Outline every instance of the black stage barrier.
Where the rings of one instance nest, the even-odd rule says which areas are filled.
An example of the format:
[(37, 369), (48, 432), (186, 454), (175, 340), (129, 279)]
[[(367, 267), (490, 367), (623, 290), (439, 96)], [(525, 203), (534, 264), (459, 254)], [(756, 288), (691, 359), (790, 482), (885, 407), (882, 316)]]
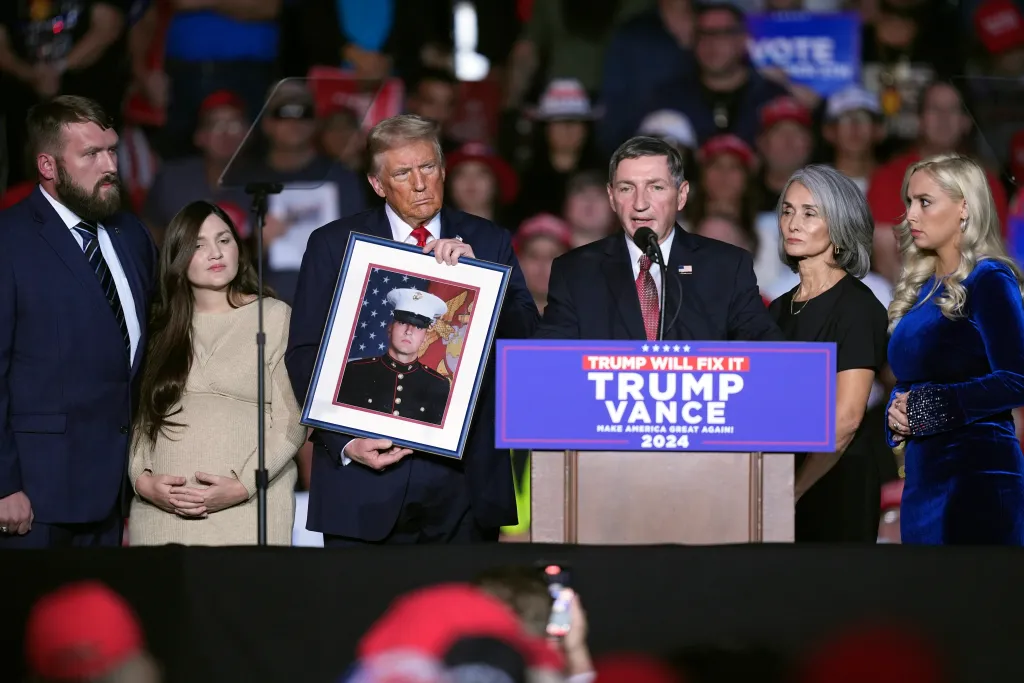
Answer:
[(0, 560), (0, 584), (3, 588), (0, 633), (0, 681), (17, 681), (22, 672), (22, 628), (31, 603), (41, 594), (69, 580), (98, 577), (136, 605), (154, 653), (163, 662), (169, 683), (280, 682), (335, 682), (351, 660), (356, 641), (396, 595), (418, 586), (449, 580), (467, 580), (480, 570), (497, 565), (555, 561), (569, 565), (589, 617), (591, 647), (595, 654), (626, 648), (662, 653), (681, 645), (754, 644), (797, 655), (843, 624), (863, 619), (907, 621), (937, 639), (963, 683), (993, 683), (1024, 679), (1024, 659), (1019, 655), (1024, 637), (1024, 551), (994, 548), (820, 547), (781, 545), (702, 547), (656, 546), (599, 547), (502, 544), (493, 546), (360, 548), (331, 550), (300, 548), (137, 548), (118, 550), (10, 551)]

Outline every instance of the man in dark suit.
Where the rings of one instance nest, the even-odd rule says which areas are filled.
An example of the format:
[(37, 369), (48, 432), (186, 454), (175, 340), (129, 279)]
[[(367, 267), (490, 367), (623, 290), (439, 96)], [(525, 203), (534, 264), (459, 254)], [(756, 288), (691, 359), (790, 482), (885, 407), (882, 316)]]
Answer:
[(553, 262), (549, 283), (548, 302), (537, 337), (559, 339), (630, 340), (657, 339), (659, 317), (660, 269), (631, 239), (641, 227), (655, 231), (663, 258), (667, 262), (664, 338), (674, 340), (785, 340), (769, 314), (759, 294), (751, 256), (747, 251), (720, 241), (690, 234), (676, 224), (676, 215), (686, 204), (688, 189), (681, 156), (671, 145), (657, 138), (635, 137), (621, 145), (610, 160), (609, 198), (624, 231), (566, 253)]
[(34, 107), (28, 114), (28, 147), (36, 166), (39, 186), (24, 200), (0, 214), (0, 547), (120, 546), (128, 491), (126, 474), (132, 412), (146, 336), (146, 322), (157, 253), (148, 232), (136, 218), (118, 212), (121, 204), (116, 149), (118, 137), (99, 105), (85, 98), (64, 96)]
[[(494, 448), (494, 354), (487, 366), (463, 458), (458, 461), (414, 452), (393, 445), (388, 439), (355, 438), (319, 430), (313, 432), (314, 447), (307, 527), (323, 533), (326, 546), (378, 543), (404, 544), (496, 541), (500, 527), (516, 523), (517, 513), (509, 452)], [(359, 232), (417, 245), (454, 268), (463, 256), (512, 266), (511, 278), (497, 324), (498, 338), (527, 338), (535, 332), (539, 316), (514, 255), (509, 233), (487, 220), (442, 207), (445, 173), (437, 125), (416, 115), (401, 115), (381, 122), (367, 136), (371, 165), (367, 179), (386, 206), (330, 223), (312, 233), (300, 271), (285, 360), (296, 395), (306, 397), (350, 233)]]
[(451, 388), (449, 379), (419, 362), (418, 353), (429, 329), (448, 310), (445, 302), (433, 294), (409, 288), (396, 288), (387, 293), (386, 300), (393, 310), (393, 320), (387, 327), (389, 343), (388, 350), (381, 356), (347, 361), (342, 376), (337, 401), (346, 405), (437, 425), (442, 424)]

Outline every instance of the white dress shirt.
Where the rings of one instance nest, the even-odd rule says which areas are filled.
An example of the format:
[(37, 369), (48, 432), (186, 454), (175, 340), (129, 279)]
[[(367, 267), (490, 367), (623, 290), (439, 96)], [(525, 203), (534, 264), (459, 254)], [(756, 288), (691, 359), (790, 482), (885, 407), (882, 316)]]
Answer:
[[(102, 224), (98, 224), (98, 238), (101, 252), (111, 274), (123, 311), (130, 342), (130, 354), (133, 363), (141, 334), (141, 329), (132, 292), (128, 281), (115, 249), (106, 230)], [(52, 197), (40, 185), (38, 189), (51, 205), (68, 228), (79, 247), (84, 249), (84, 239), (75, 228), (83, 219)]]
[[(385, 204), (385, 212), (390, 225), (393, 239), (396, 241), (414, 245), (417, 244), (416, 238), (411, 235), (416, 226), (411, 226), (405, 223), (397, 214), (390, 205)], [(427, 245), (435, 240), (440, 238), (441, 230), (440, 211), (425, 226), (430, 234), (427, 240)]]
[[(385, 204), (385, 212), (391, 229), (393, 240), (413, 245), (417, 244), (417, 240), (412, 234), (414, 227), (407, 224), (399, 217), (389, 204)], [(440, 238), (441, 230), (440, 211), (425, 226), (430, 235), (426, 241), (427, 245)], [(351, 464), (351, 459), (344, 455), (344, 451), (350, 441), (343, 446), (341, 454), (341, 460), (343, 467)]]
[[(629, 252), (632, 268), (634, 282), (639, 277), (640, 271), (640, 259), (644, 254), (627, 234), (625, 238)], [(673, 228), (666, 239), (662, 242), (659, 245), (664, 262), (667, 264), (670, 256), (675, 234), (675, 229)], [(650, 272), (655, 284), (656, 290), (660, 296), (661, 281), (660, 272), (660, 266), (652, 261)]]

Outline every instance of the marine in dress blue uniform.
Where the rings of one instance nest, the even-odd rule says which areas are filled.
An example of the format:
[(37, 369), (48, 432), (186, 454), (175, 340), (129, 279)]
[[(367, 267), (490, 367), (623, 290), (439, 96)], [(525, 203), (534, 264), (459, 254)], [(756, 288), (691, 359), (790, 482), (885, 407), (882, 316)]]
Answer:
[[(389, 328), (389, 350), (381, 356), (351, 361), (346, 365), (337, 399), (342, 404), (404, 418), (440, 425), (443, 419), (450, 391), (450, 381), (414, 358), (408, 359), (410, 348), (402, 348), (402, 343), (417, 351), (426, 332), (438, 317), (447, 312), (446, 304), (436, 295), (412, 289), (395, 289), (388, 294), (387, 301), (394, 309), (394, 321)], [(407, 334), (402, 334), (410, 327), (420, 332), (409, 330)]]

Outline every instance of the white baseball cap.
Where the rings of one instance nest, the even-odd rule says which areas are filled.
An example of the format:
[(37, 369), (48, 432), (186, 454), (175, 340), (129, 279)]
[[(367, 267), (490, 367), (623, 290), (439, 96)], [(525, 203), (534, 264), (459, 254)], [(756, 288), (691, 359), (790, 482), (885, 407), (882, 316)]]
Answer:
[(642, 121), (637, 132), (641, 135), (648, 135), (663, 138), (691, 150), (697, 147), (696, 135), (689, 118), (677, 111), (665, 109), (650, 113)]
[(832, 121), (852, 111), (863, 110), (879, 117), (882, 112), (878, 95), (859, 86), (851, 85), (835, 93), (828, 99), (826, 107), (826, 119)]

